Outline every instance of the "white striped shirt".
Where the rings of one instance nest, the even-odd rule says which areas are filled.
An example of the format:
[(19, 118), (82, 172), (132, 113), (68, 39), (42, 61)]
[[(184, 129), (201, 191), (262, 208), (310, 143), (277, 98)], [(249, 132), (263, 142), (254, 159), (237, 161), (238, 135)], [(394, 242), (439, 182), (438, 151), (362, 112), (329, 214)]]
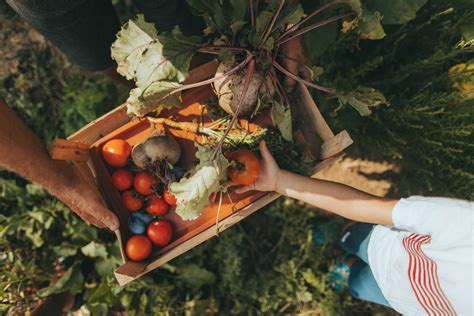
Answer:
[(474, 315), (473, 275), (474, 237), (474, 211), (472, 202), (445, 198), (410, 197), (397, 203), (392, 214), (395, 229), (379, 225), (375, 227), (370, 239), (368, 250), (370, 266), (377, 282), (387, 300), (395, 310), (404, 315)]

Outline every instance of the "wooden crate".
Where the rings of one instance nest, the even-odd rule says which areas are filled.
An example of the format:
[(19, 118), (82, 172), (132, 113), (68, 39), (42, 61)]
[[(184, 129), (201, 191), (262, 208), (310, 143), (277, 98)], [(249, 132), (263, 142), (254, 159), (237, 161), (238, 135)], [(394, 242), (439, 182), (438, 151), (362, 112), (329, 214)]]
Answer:
[[(194, 221), (183, 222), (173, 211), (167, 217), (175, 226), (175, 237), (171, 244), (152, 253), (153, 260), (142, 262), (129, 261), (124, 254), (124, 244), (130, 235), (127, 224), (128, 213), (121, 204), (119, 193), (112, 186), (110, 176), (111, 170), (103, 162), (100, 155), (101, 146), (107, 141), (114, 138), (124, 138), (133, 145), (150, 134), (149, 124), (143, 120), (137, 119), (131, 120), (126, 114), (126, 106), (122, 105), (90, 123), (67, 139), (54, 141), (49, 148), (53, 159), (71, 160), (74, 165), (89, 182), (93, 186), (97, 188), (111, 210), (115, 212), (120, 221), (120, 230), (116, 232), (120, 247), (123, 263), (114, 273), (120, 285), (126, 284), (193, 248), (248, 216), (279, 197), (277, 193), (252, 192), (242, 195), (233, 195), (223, 199), (218, 222), (216, 224), (216, 203), (206, 208), (200, 218)], [(305, 127), (296, 131), (296, 138), (305, 144), (307, 152), (322, 159), (313, 169), (314, 177), (321, 170), (341, 157), (345, 148), (353, 143), (346, 130), (334, 135), (322, 116), (306, 87), (299, 85), (299, 98), (291, 107), (299, 126)], [(183, 109), (159, 114), (184, 120), (188, 117), (195, 117), (199, 103), (209, 95), (209, 87), (203, 87), (183, 94), (183, 103), (188, 106)], [(211, 62), (191, 70), (188, 82), (195, 82), (208, 78), (214, 74), (217, 66), (217, 62)], [(171, 133), (177, 138), (184, 152), (190, 153), (194, 136), (184, 132), (170, 129)], [(194, 155), (188, 154), (181, 163), (190, 164)]]

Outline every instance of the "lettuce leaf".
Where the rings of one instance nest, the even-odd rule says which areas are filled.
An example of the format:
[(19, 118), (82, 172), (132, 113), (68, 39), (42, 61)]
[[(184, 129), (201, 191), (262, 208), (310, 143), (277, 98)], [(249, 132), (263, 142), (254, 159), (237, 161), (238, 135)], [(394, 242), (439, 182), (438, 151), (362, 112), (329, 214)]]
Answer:
[(161, 105), (180, 105), (176, 101), (178, 97), (170, 98), (160, 103), (156, 103), (162, 96), (167, 94), (178, 87), (188, 76), (190, 61), (201, 42), (201, 38), (196, 36), (184, 36), (178, 27), (169, 32), (158, 33), (153, 24), (145, 22), (143, 16), (139, 15), (137, 19), (128, 21), (117, 34), (117, 39), (112, 46), (112, 57), (118, 64), (117, 71), (126, 78), (135, 80), (137, 88), (132, 90), (128, 102), (128, 113), (142, 116)]
[(184, 220), (193, 220), (200, 216), (204, 208), (210, 203), (209, 198), (211, 194), (225, 189), (227, 177), (227, 170), (229, 163), (222, 153), (218, 153), (215, 159), (211, 159), (215, 150), (196, 144), (197, 150), (196, 157), (200, 162), (195, 168), (193, 174), (189, 177), (182, 178), (179, 182), (172, 183), (169, 187), (170, 192), (176, 197), (177, 201), (176, 213)]

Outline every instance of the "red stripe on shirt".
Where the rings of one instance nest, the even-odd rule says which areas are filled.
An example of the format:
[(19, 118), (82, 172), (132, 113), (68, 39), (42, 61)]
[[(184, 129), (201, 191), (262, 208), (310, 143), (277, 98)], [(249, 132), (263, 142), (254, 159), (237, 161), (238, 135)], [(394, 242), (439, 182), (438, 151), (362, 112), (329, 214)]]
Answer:
[(428, 315), (456, 315), (456, 314), (451, 304), (441, 288), (437, 271), (437, 265), (435, 261), (430, 258), (422, 251), (421, 246), (431, 242), (431, 237), (413, 234), (403, 239), (402, 243), (409, 256), (408, 277), (412, 288), (419, 303)]
[[(433, 290), (439, 299), (444, 308), (444, 310), (449, 311), (449, 315), (451, 315), (456, 314), (453, 307), (452, 306), (445, 294), (442, 290), (439, 281), (436, 262), (427, 256), (426, 255), (422, 250), (420, 245), (418, 245), (421, 256), (431, 263), (432, 266), (431, 273), (434, 276), (433, 279), (435, 286)], [(431, 242), (431, 237), (430, 240)]]
[(428, 285), (433, 279), (431, 271), (432, 271), (432, 261), (428, 260), (426, 256), (422, 253), (420, 248), (423, 244), (431, 242), (431, 238), (426, 237), (424, 238), (418, 238), (414, 239), (414, 252), (423, 264), (422, 266), (423, 276), (423, 283), (419, 285), (425, 290), (426, 295), (427, 295), (431, 298), (429, 303), (432, 311), (435, 315), (449, 315), (446, 311), (446, 307), (443, 307), (438, 295), (434, 292), (432, 287)]
[(402, 242), (407, 252), (408, 252), (409, 258), (408, 275), (412, 289), (418, 301), (427, 314), (429, 315), (430, 313), (426, 303), (425, 299), (422, 295), (422, 294), (419, 290), (417, 283), (412, 281), (415, 279), (416, 271), (416, 270), (418, 266), (417, 262), (416, 257), (412, 255), (412, 240), (409, 238), (404, 238)]

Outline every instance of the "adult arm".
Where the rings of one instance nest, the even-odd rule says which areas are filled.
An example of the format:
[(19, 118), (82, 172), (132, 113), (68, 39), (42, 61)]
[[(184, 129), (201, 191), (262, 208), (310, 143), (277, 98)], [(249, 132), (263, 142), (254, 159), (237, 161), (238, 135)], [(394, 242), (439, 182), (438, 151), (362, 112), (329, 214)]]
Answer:
[(237, 189), (237, 193), (242, 193), (249, 190), (270, 191), (275, 191), (280, 194), (299, 200), (349, 219), (361, 222), (388, 225), (393, 225), (392, 216), (392, 211), (395, 205), (399, 201), (379, 197), (366, 193), (346, 185), (329, 181), (316, 179), (295, 174), (285, 170), (280, 169), (268, 150), (265, 143), (261, 141), (260, 148), (263, 159), (261, 166), (261, 172), (258, 179), (253, 185)]
[(42, 186), (67, 205), (84, 220), (89, 222), (100, 228), (107, 227), (115, 231), (119, 225), (117, 217), (105, 207), (101, 197), (95, 188), (91, 188), (87, 181), (67, 163), (51, 159), (41, 140), (27, 127), (5, 103), (0, 100), (0, 166)]

